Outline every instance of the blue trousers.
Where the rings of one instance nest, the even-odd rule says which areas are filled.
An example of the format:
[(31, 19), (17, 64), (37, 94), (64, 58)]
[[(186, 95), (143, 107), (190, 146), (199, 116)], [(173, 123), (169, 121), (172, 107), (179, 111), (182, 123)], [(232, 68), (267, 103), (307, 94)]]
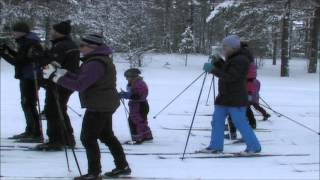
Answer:
[(233, 123), (240, 133), (247, 146), (246, 150), (253, 151), (259, 151), (261, 150), (261, 146), (255, 134), (250, 126), (249, 127), (248, 121), (246, 115), (246, 108), (248, 107), (231, 107), (216, 105), (214, 110), (213, 119), (211, 123), (212, 127), (211, 140), (210, 144), (208, 148), (215, 150), (219, 150), (223, 151), (224, 139), (224, 135), (225, 121), (227, 116), (230, 115)]

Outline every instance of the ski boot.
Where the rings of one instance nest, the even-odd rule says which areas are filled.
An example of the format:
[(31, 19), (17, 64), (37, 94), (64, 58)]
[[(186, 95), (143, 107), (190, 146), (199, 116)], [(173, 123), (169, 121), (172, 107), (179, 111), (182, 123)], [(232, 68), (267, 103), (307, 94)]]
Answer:
[(213, 154), (221, 154), (224, 152), (220, 150), (215, 150), (208, 147), (207, 148), (197, 151), (196, 152), (196, 153), (200, 153)]
[(145, 141), (140, 140), (142, 141), (136, 141), (132, 140), (134, 141), (126, 141), (122, 144), (127, 145), (140, 145)]
[(102, 176), (99, 174), (100, 175), (89, 174), (85, 174), (87, 175), (78, 176), (80, 177), (75, 177), (74, 180), (102, 180)]
[(33, 135), (29, 134), (31, 133), (26, 132), (16, 135), (13, 136), (8, 138), (9, 139), (14, 140), (24, 138), (29, 138)]
[(225, 139), (232, 140), (236, 140), (237, 138), (237, 133), (231, 133), (231, 137), (230, 139), (230, 134), (228, 133), (229, 134), (225, 134), (224, 137)]
[(123, 168), (116, 168), (114, 169), (110, 172), (106, 172), (103, 176), (103, 178), (114, 178), (124, 176), (130, 175), (131, 174), (131, 170), (129, 166), (127, 166)]
[(263, 119), (261, 120), (266, 121), (272, 116), (270, 114), (266, 114), (263, 118)]
[(41, 151), (62, 151), (64, 146), (63, 145), (63, 144), (56, 142), (47, 142), (49, 143), (45, 143), (37, 145), (34, 149), (34, 150)]
[(261, 149), (255, 150), (250, 150), (246, 149), (246, 150), (239, 153), (240, 155), (247, 156), (251, 156), (257, 154), (261, 152)]

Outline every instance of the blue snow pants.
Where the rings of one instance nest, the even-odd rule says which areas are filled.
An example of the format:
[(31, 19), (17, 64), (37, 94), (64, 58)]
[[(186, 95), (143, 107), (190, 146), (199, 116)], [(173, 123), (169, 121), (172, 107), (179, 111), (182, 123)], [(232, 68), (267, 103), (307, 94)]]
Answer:
[(255, 134), (250, 126), (249, 126), (246, 114), (246, 108), (248, 107), (232, 107), (216, 105), (214, 110), (213, 119), (211, 123), (212, 127), (211, 140), (210, 144), (208, 148), (211, 149), (216, 150), (223, 151), (224, 139), (224, 135), (225, 121), (227, 116), (230, 115), (232, 120), (232, 121), (241, 134), (243, 139), (245, 142), (247, 146), (246, 150), (251, 151), (259, 151), (261, 150), (261, 146)]

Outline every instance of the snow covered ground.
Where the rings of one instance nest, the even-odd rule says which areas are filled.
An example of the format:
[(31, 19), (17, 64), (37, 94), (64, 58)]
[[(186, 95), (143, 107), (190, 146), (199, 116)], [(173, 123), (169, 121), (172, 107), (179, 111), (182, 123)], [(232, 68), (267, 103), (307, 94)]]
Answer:
[[(295, 153), (310, 154), (309, 156), (295, 157), (276, 157), (213, 159), (187, 159), (183, 161), (177, 158), (159, 159), (157, 155), (148, 155), (144, 156), (132, 155), (127, 156), (133, 171), (132, 175), (138, 179), (149, 178), (170, 179), (319, 179), (319, 136), (291, 122), (283, 117), (279, 117), (269, 111), (272, 115), (271, 120), (266, 122), (258, 121), (258, 128), (266, 128), (272, 132), (257, 132), (257, 136), (261, 141), (263, 148), (263, 153), (271, 153), (284, 154)], [(202, 64), (207, 61), (207, 56), (197, 55), (190, 56), (189, 67), (184, 67), (184, 56), (174, 54), (170, 55), (150, 54), (145, 57), (145, 66), (142, 70), (150, 89), (150, 94), (149, 98), (151, 109), (149, 120), (155, 139), (153, 143), (137, 146), (124, 146), (126, 153), (141, 153), (145, 152), (160, 153), (182, 153), (187, 135), (187, 131), (176, 131), (166, 130), (161, 127), (178, 128), (184, 128), (189, 126), (192, 118), (191, 114), (194, 110), (202, 79), (195, 84), (173, 104), (156, 119), (152, 119), (153, 115), (157, 112), (194, 79), (202, 73)], [(265, 60), (264, 65), (259, 71), (259, 78), (262, 83), (261, 95), (274, 109), (319, 132), (319, 74), (306, 74), (306, 61), (301, 59), (295, 59), (290, 62), (290, 78), (279, 78), (279, 65), (273, 67), (270, 60)], [(11, 150), (1, 147), (1, 179), (28, 179), (25, 177), (48, 177), (46, 179), (60, 179), (57, 177), (72, 177), (78, 175), (76, 167), (70, 151), (69, 155), (72, 172), (67, 171), (66, 162), (64, 152), (36, 152), (17, 150)], [(13, 68), (1, 60), (1, 146), (15, 144), (5, 138), (23, 131), (25, 126), (23, 114), (20, 108), (20, 97), (18, 85), (18, 81), (13, 78)], [(122, 105), (114, 115), (114, 127), (115, 133), (122, 142), (130, 139), (129, 130)], [(192, 152), (205, 147), (209, 141), (210, 131), (193, 131), (187, 151)], [(208, 94), (211, 76), (206, 82), (199, 108), (199, 114), (207, 114), (213, 111), (213, 99), (211, 95), (209, 106), (206, 106), (206, 98)], [(126, 82), (123, 76), (123, 72), (128, 66), (119, 54), (115, 59), (118, 72), (118, 87), (125, 88)], [(103, 172), (114, 168), (111, 156), (105, 146), (101, 145), (102, 156)], [(69, 111), (74, 129), (78, 147), (82, 147), (79, 137), (82, 118)], [(194, 128), (210, 128), (211, 116), (196, 116)], [(80, 107), (77, 93), (74, 93), (69, 103), (71, 107), (83, 114), (84, 111)], [(81, 166), (82, 172), (86, 172), (87, 165), (85, 153), (80, 148), (77, 154)], [(246, 147), (242, 145), (225, 145), (225, 152), (238, 152)], [(43, 107), (44, 95), (45, 91), (41, 90), (40, 96)], [(262, 116), (257, 116), (258, 120)], [(46, 125), (44, 120), (44, 130)]]

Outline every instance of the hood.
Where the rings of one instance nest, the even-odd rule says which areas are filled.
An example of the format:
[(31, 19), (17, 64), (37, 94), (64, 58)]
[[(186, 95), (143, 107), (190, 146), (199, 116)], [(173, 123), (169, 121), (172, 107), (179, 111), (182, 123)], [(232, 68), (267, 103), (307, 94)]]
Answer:
[(106, 56), (112, 54), (112, 49), (106, 45), (102, 45), (98, 47), (93, 51), (87, 54), (85, 54), (85, 56), (98, 55), (104, 55)]

